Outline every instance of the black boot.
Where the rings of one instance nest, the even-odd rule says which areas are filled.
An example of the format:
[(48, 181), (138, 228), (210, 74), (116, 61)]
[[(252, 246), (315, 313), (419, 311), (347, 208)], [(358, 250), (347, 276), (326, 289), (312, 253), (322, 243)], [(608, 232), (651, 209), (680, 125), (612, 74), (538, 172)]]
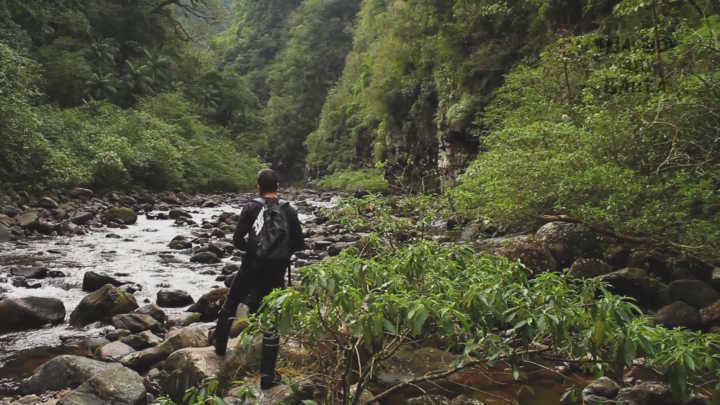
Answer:
[(215, 351), (217, 355), (222, 356), (226, 355), (227, 345), (232, 324), (232, 320), (229, 314), (225, 309), (221, 309), (218, 315), (218, 319), (215, 332)]
[(261, 373), (261, 389), (266, 390), (281, 383), (281, 376), (275, 370), (279, 348), (279, 338), (274, 334), (264, 334), (263, 339), (262, 352), (260, 369)]

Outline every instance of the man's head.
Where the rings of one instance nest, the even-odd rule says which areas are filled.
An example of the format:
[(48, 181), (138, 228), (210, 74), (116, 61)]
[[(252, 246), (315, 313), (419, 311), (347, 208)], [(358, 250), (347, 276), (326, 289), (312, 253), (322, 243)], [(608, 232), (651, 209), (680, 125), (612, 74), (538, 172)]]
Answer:
[(262, 194), (267, 193), (273, 193), (277, 191), (278, 187), (278, 179), (276, 173), (271, 169), (262, 169), (258, 174), (257, 180), (259, 192)]

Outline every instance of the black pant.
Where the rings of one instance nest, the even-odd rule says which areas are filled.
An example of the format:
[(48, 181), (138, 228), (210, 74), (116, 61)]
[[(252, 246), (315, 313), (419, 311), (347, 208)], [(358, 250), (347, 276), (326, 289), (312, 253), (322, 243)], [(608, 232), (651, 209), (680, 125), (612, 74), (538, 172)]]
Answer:
[[(263, 298), (276, 288), (284, 288), (284, 275), (289, 265), (289, 261), (263, 261), (251, 259), (247, 259), (236, 274), (231, 285), (222, 310), (229, 316), (234, 316), (241, 301), (248, 306), (251, 314), (257, 312), (262, 302)], [(263, 346), (261, 360), (261, 374), (267, 376), (274, 376), (279, 347), (279, 338), (275, 330), (265, 332), (263, 336)]]

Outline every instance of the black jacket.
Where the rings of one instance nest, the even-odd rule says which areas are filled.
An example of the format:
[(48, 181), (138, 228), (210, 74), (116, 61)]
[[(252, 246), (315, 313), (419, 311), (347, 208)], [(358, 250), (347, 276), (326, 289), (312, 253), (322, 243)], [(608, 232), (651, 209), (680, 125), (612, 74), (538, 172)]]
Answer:
[[(243, 206), (233, 239), (234, 245), (239, 249), (247, 252), (247, 258), (254, 258), (256, 247), (254, 243), (247, 243), (246, 235), (250, 241), (255, 237), (253, 229), (253, 225), (262, 208), (261, 204), (252, 199)], [(288, 222), (291, 241), (292, 251), (296, 252), (304, 249), (304, 239), (301, 226), (297, 212), (290, 204), (286, 204), (284, 207)], [(272, 199), (267, 200), (272, 202)]]

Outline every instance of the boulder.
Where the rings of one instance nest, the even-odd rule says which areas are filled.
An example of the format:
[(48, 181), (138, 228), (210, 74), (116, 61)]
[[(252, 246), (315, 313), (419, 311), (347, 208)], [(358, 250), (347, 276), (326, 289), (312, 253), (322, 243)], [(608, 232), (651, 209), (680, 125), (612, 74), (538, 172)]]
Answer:
[(592, 259), (582, 258), (574, 261), (569, 271), (570, 275), (577, 278), (591, 278), (604, 275), (612, 272), (613, 270), (609, 264), (599, 259)]
[(586, 405), (598, 405), (611, 399), (615, 398), (620, 388), (619, 384), (607, 377), (602, 377), (594, 381), (584, 388), (582, 392), (583, 404)]
[(59, 205), (53, 198), (47, 197), (42, 197), (38, 202), (38, 206), (48, 209), (55, 209), (59, 207)]
[(212, 264), (221, 262), (218, 255), (210, 251), (200, 251), (192, 256), (190, 259), (191, 262), (197, 263)]
[(699, 327), (701, 323), (701, 319), (699, 311), (692, 306), (682, 301), (676, 301), (671, 304), (664, 306), (658, 310), (654, 317), (655, 323), (670, 328), (678, 327), (695, 328)]
[(612, 291), (618, 294), (628, 296), (636, 299), (640, 305), (647, 306), (655, 306), (657, 301), (656, 292), (661, 289), (661, 285), (650, 278), (648, 274), (644, 269), (638, 268), (624, 268), (601, 276), (602, 280), (610, 284)]
[(190, 241), (184, 236), (179, 235), (172, 239), (168, 246), (171, 249), (177, 250), (188, 249), (192, 247), (192, 242)]
[(74, 390), (60, 399), (56, 405), (103, 405), (107, 404), (120, 405), (143, 405), (147, 403), (147, 392), (145, 387), (143, 378), (135, 372), (125, 367), (120, 366), (116, 366), (107, 369), (97, 374)]
[(201, 348), (187, 348), (176, 351), (170, 355), (164, 363), (163, 368), (166, 372), (160, 382), (162, 391), (167, 394), (173, 399), (177, 401), (181, 401), (187, 389), (201, 384), (205, 379), (217, 376), (220, 372), (226, 359), (214, 353), (214, 347), (203, 347)]
[(706, 326), (713, 326), (720, 325), (720, 299), (713, 304), (706, 307), (700, 310), (700, 316), (702, 324)]
[(180, 307), (184, 307), (192, 304), (194, 301), (190, 294), (184, 291), (180, 290), (173, 290), (165, 289), (157, 292), (157, 305), (161, 307), (172, 308)]
[(123, 224), (128, 225), (135, 224), (137, 220), (137, 215), (133, 209), (125, 207), (113, 207), (106, 210), (103, 214), (105, 221), (119, 222)]
[(168, 215), (170, 219), (178, 219), (182, 218), (191, 219), (192, 215), (188, 212), (182, 209), (178, 208), (174, 208), (169, 211), (169, 215)]
[(45, 279), (48, 275), (49, 269), (45, 267), (34, 266), (36, 267), (15, 267), (11, 268), (10, 273), (14, 276), (23, 277), (27, 279)]
[(668, 293), (670, 298), (674, 301), (683, 301), (697, 308), (702, 308), (712, 304), (718, 300), (720, 300), (720, 293), (714, 289), (707, 283), (700, 280), (689, 280), (678, 280), (671, 282), (668, 286)]
[(35, 211), (26, 211), (18, 216), (16, 219), (18, 225), (23, 228), (31, 228), (37, 225), (39, 218), (39, 212)]
[(144, 306), (133, 311), (135, 313), (149, 315), (155, 319), (162, 324), (167, 323), (168, 319), (167, 315), (161, 308), (154, 304), (148, 304)]
[(152, 316), (138, 313), (128, 313), (112, 316), (112, 323), (116, 328), (128, 330), (132, 333), (136, 333), (148, 330), (151, 330), (157, 332), (161, 332), (163, 329), (162, 325), (154, 318)]
[(632, 405), (674, 405), (678, 403), (673, 398), (670, 389), (666, 385), (659, 382), (641, 382), (633, 386), (620, 389), (616, 398), (617, 404)]
[(214, 321), (217, 317), (218, 313), (224, 302), (229, 288), (217, 288), (205, 294), (195, 303), (186, 310), (189, 312), (201, 313), (201, 320), (205, 322)]
[(71, 314), (70, 319), (70, 323), (74, 326), (83, 326), (96, 321), (109, 322), (114, 315), (122, 314), (130, 312), (139, 307), (138, 306), (134, 296), (109, 284), (107, 284), (100, 289), (85, 296)]
[(12, 236), (10, 228), (5, 224), (0, 223), (0, 243), (10, 241)]
[(97, 351), (97, 357), (104, 361), (113, 362), (118, 362), (125, 356), (135, 351), (132, 347), (120, 341), (116, 341), (107, 344), (101, 347)]
[(12, 331), (35, 329), (47, 324), (57, 324), (63, 322), (66, 314), (64, 304), (59, 300), (54, 298), (36, 297), (26, 297), (22, 298), (7, 298), (0, 300), (0, 329), (0, 333), (4, 333)]
[(86, 200), (88, 200), (93, 197), (94, 193), (92, 190), (84, 188), (77, 187), (73, 189), (70, 192), (71, 197)]
[(76, 214), (70, 220), (73, 224), (78, 225), (84, 225), (95, 217), (95, 213), (87, 211)]
[(22, 392), (27, 394), (40, 393), (77, 387), (98, 373), (105, 370), (113, 365), (99, 361), (80, 356), (68, 355), (60, 355), (43, 364), (34, 371), (33, 375), (22, 381), (21, 388)]
[(710, 283), (715, 289), (720, 291), (720, 267), (717, 267), (713, 269), (711, 276)]
[(537, 274), (544, 272), (557, 270), (558, 266), (556, 261), (548, 249), (530, 240), (514, 240), (509, 242), (499, 249), (497, 253), (508, 258), (513, 261), (519, 261), (534, 273)]
[(126, 336), (119, 340), (136, 350), (143, 350), (152, 347), (156, 346), (164, 341), (161, 338), (157, 336), (150, 331), (143, 331), (142, 333)]
[(153, 347), (129, 354), (121, 360), (122, 364), (135, 370), (140, 371), (144, 371), (149, 369), (156, 364), (166, 359), (169, 355), (178, 350), (189, 347), (203, 347), (209, 345), (208, 336), (208, 326), (196, 325), (170, 331), (164, 341), (158, 345)]
[(541, 245), (548, 249), (561, 267), (566, 267), (571, 265), (574, 260), (585, 257), (590, 258), (600, 258), (602, 254), (602, 249), (598, 237), (589, 229), (581, 224), (565, 222), (551, 222), (542, 226), (536, 233), (536, 238)]
[(108, 275), (98, 273), (91, 271), (89, 271), (84, 274), (83, 279), (82, 290), (88, 292), (93, 292), (98, 290), (107, 284), (118, 287), (124, 284), (123, 282), (116, 279)]

